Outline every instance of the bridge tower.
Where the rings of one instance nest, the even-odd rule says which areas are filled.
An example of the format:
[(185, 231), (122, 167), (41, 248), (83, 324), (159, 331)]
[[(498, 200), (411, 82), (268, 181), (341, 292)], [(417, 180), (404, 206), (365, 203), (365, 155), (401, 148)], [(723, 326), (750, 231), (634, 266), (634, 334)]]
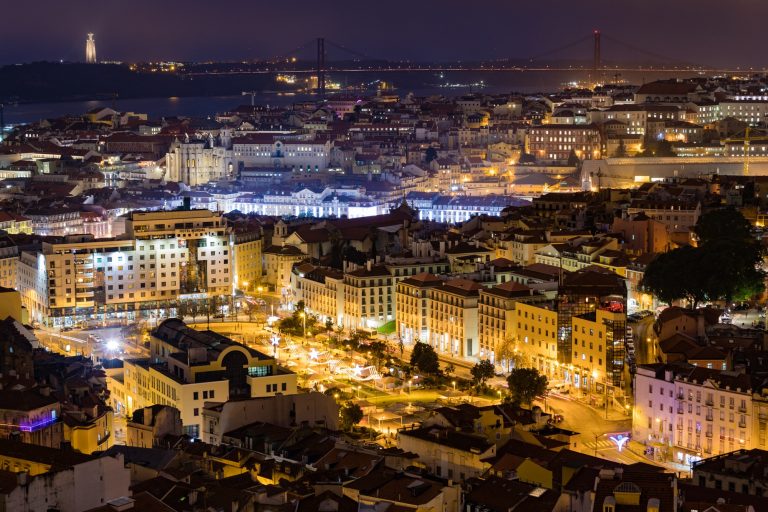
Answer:
[(317, 39), (317, 90), (318, 96), (323, 97), (325, 96), (325, 39), (321, 37)]
[(598, 72), (601, 68), (601, 34), (599, 30), (594, 30), (594, 43), (593, 66), (593, 71)]

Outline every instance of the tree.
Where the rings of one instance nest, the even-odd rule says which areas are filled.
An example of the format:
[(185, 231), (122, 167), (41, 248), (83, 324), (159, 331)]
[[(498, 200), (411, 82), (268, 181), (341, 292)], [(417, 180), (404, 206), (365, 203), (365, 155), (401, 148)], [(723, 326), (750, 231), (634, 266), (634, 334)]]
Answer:
[(432, 161), (438, 158), (438, 154), (436, 148), (432, 147), (430, 147), (426, 149), (425, 154), (425, 163), (428, 164)]
[(670, 142), (662, 139), (662, 140), (648, 140), (644, 149), (638, 156), (643, 157), (671, 157), (675, 156), (672, 146)]
[(417, 342), (414, 346), (410, 359), (410, 364), (418, 369), (422, 372), (428, 374), (435, 374), (439, 373), (439, 359), (433, 347), (425, 343)]
[[(675, 300), (687, 299), (694, 308), (708, 297), (705, 280), (705, 272), (701, 264), (701, 253), (695, 248), (687, 246), (661, 254), (651, 261), (647, 267), (640, 285), (664, 302), (671, 305)], [(697, 269), (693, 273), (691, 269)]]
[(579, 158), (575, 151), (575, 150), (572, 149), (569, 155), (567, 163), (568, 166), (576, 167), (577, 166), (581, 163)]
[(334, 323), (333, 321), (330, 317), (326, 319), (325, 325), (325, 329), (329, 337), (332, 332), (334, 328)]
[(473, 366), (470, 371), (472, 377), (473, 383), (480, 386), (484, 386), (486, 381), (495, 375), (495, 368), (493, 364), (490, 360), (486, 359), (480, 361)]
[(614, 157), (617, 158), (623, 158), (627, 156), (626, 146), (625, 145), (623, 137), (619, 139), (619, 143), (615, 152)]
[(190, 315), (189, 308), (189, 301), (185, 300), (180, 300), (177, 305), (177, 314), (178, 318), (183, 319)]
[(368, 348), (371, 354), (372, 359), (374, 363), (378, 365), (387, 358), (387, 352), (389, 347), (386, 342), (378, 341), (373, 341), (368, 344)]
[(683, 247), (657, 256), (647, 267), (641, 285), (663, 301), (670, 303), (678, 299), (687, 299), (694, 309), (704, 300), (720, 300), (747, 299), (759, 294), (764, 290), (765, 273), (762, 269), (763, 249), (757, 240), (752, 236), (749, 222), (736, 210), (728, 208), (710, 212), (702, 216), (694, 229), (699, 242), (697, 247)]
[(348, 402), (340, 408), (340, 419), (343, 430), (352, 430), (354, 426), (362, 420), (363, 416), (363, 412), (360, 406), (352, 402)]
[(540, 375), (537, 369), (531, 368), (517, 368), (511, 371), (507, 379), (508, 387), (513, 401), (528, 405), (532, 403), (534, 399), (545, 395), (547, 391), (548, 383), (546, 376)]
[(704, 245), (711, 242), (725, 239), (732, 240), (737, 240), (743, 243), (757, 242), (751, 235), (751, 225), (743, 216), (743, 215), (733, 208), (729, 207), (711, 211), (701, 216), (694, 228), (694, 233), (698, 236), (700, 246)]

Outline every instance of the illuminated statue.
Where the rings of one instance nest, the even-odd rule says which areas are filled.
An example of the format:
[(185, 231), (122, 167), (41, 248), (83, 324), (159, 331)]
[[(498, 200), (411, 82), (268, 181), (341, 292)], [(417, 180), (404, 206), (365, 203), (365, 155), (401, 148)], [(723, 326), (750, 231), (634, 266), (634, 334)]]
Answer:
[(94, 33), (88, 33), (88, 38), (86, 42), (86, 62), (91, 64), (97, 62), (96, 57), (96, 53), (95, 40), (93, 39)]

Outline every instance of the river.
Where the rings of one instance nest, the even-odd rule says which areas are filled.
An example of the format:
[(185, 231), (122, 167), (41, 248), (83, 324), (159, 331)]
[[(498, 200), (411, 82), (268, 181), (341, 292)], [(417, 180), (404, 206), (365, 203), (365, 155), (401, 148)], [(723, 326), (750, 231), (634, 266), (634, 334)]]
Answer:
[[(394, 84), (397, 93), (402, 96), (410, 92), (419, 95), (442, 94), (448, 96), (464, 94), (471, 91), (490, 93), (504, 93), (515, 92), (526, 93), (559, 91), (570, 83), (587, 83), (590, 79), (590, 72), (581, 70), (568, 71), (452, 71), (441, 73), (431, 71), (415, 72), (358, 72), (330, 73), (328, 79), (345, 85), (371, 84), (380, 79)], [(206, 117), (251, 102), (250, 96), (234, 95), (221, 96), (142, 98), (64, 102), (11, 104), (5, 106), (5, 121), (7, 125), (16, 125), (69, 115), (79, 115), (98, 107), (113, 107), (120, 111), (146, 113), (152, 118), (179, 116)], [(690, 71), (680, 72), (643, 70), (645, 71), (622, 71), (620, 79), (629, 83), (638, 84), (657, 79), (693, 75)], [(263, 92), (254, 97), (257, 104), (284, 105), (315, 97), (307, 94), (280, 94)], [(613, 79), (612, 72), (608, 71), (602, 74), (604, 79)]]

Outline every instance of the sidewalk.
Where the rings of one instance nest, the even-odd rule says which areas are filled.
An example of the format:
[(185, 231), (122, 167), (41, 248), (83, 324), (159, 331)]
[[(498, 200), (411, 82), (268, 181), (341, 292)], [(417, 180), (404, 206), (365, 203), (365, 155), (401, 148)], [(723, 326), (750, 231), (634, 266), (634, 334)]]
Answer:
[(606, 416), (606, 411), (605, 407), (597, 407), (589, 403), (588, 397), (578, 397), (571, 395), (559, 395), (558, 393), (557, 397), (563, 399), (569, 400), (589, 408), (595, 413), (600, 415), (608, 421), (624, 421), (631, 420), (631, 416), (622, 411), (619, 410), (614, 407), (608, 409), (607, 419)]
[(645, 460), (649, 464), (660, 466), (677, 473), (691, 473), (691, 467), (687, 465), (677, 463), (670, 461), (659, 461), (652, 458), (645, 454), (646, 446), (640, 442), (635, 440), (630, 440), (627, 444), (627, 449), (636, 456)]

